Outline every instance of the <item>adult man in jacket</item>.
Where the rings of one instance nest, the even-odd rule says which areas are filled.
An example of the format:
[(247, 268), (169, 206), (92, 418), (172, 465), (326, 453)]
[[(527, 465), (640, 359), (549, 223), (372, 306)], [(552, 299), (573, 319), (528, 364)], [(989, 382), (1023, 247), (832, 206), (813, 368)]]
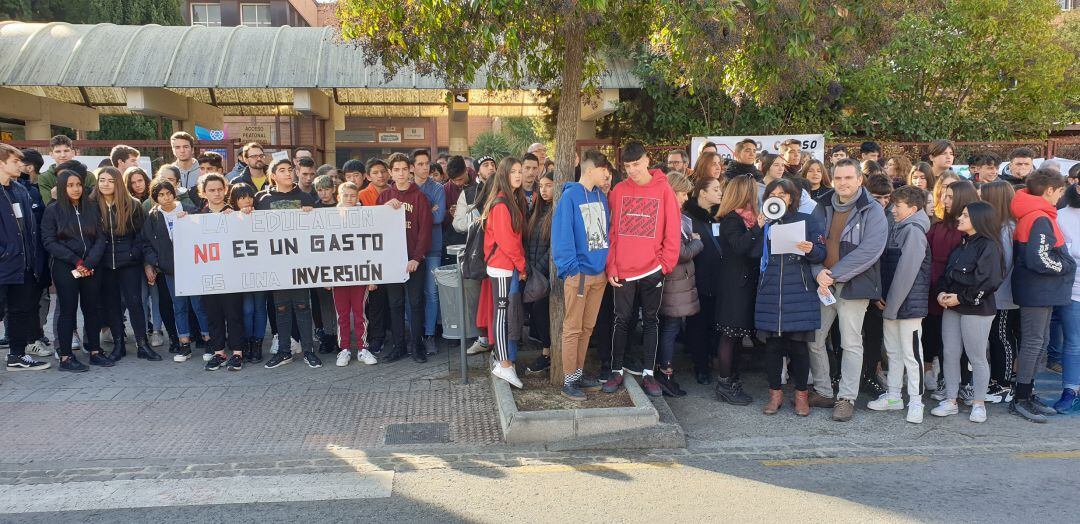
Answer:
[[(843, 159), (836, 162), (833, 173), (834, 194), (815, 209), (814, 215), (825, 227), (826, 257), (822, 265), (814, 266), (820, 297), (835, 297), (835, 303), (821, 306), (821, 324), (810, 347), (810, 358), (815, 390), (810, 397), (811, 405), (817, 407), (833, 406), (833, 420), (849, 421), (854, 411), (854, 402), (858, 395), (863, 359), (862, 324), (870, 300), (880, 300), (882, 295), (879, 260), (885, 248), (889, 233), (887, 220), (882, 207), (863, 186), (864, 178), (855, 160)], [(834, 403), (830, 376), (830, 366), (825, 347), (825, 340), (836, 318), (840, 321), (842, 356), (840, 386)]]

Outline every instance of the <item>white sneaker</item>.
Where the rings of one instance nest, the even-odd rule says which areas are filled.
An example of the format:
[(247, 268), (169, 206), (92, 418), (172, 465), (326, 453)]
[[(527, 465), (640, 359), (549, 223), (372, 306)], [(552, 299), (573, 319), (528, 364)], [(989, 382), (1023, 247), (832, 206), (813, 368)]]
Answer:
[(163, 335), (162, 335), (161, 331), (152, 331), (150, 334), (149, 341), (152, 347), (159, 347), (163, 345), (164, 341)]
[(471, 345), (467, 350), (467, 355), (472, 355), (477, 354), (491, 350), (491, 345), (482, 343), (479, 339)]
[(904, 403), (901, 397), (890, 397), (888, 393), (884, 393), (875, 400), (868, 402), (867, 407), (872, 410), (877, 411), (900, 410), (904, 409)]
[(498, 365), (492, 369), (491, 373), (496, 377), (504, 380), (514, 386), (520, 389), (523, 388), (523, 384), (516, 374), (515, 366), (505, 367)]
[(367, 365), (374, 365), (378, 363), (376, 358), (366, 347), (357, 352), (357, 360)]
[(34, 342), (26, 346), (26, 353), (34, 356), (45, 357), (53, 356), (53, 350), (46, 346), (40, 341), (34, 341)]
[(931, 410), (931, 414), (938, 417), (944, 417), (957, 414), (959, 413), (958, 405), (952, 401), (944, 400), (939, 403), (939, 405)]
[(72, 350), (78, 350), (82, 348), (81, 339), (77, 333), (73, 333), (71, 347)]
[(917, 424), (921, 424), (923, 421), (924, 408), (923, 404), (914, 402), (909, 402), (906, 418), (907, 422)]
[(969, 418), (970, 421), (976, 423), (984, 423), (987, 419), (987, 413), (985, 405), (973, 405)]
[(341, 349), (337, 355), (335, 363), (337, 367), (346, 367), (351, 359), (351, 354), (349, 349)]
[(290, 347), (293, 354), (295, 355), (303, 353), (302, 347), (298, 341), (292, 340), (291, 343)]
[(201, 359), (205, 362), (209, 362), (212, 359), (214, 354), (212, 353), (205, 353), (205, 351)]

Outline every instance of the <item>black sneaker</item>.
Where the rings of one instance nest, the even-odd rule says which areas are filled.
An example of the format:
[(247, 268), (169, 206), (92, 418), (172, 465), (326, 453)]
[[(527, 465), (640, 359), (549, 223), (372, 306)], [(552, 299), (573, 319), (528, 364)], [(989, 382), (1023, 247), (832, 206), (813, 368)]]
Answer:
[(82, 363), (72, 355), (71, 357), (66, 360), (61, 360), (58, 369), (59, 371), (70, 372), (85, 372), (89, 370), (89, 367)]
[(561, 388), (560, 393), (565, 398), (575, 401), (581, 402), (587, 400), (586, 394), (576, 387), (576, 384), (566, 384)]
[(242, 355), (233, 354), (227, 361), (227, 369), (230, 371), (237, 371), (241, 370), (245, 359)]
[(536, 374), (544, 372), (550, 368), (551, 360), (549, 356), (545, 355), (540, 355), (530, 364), (526, 368), (526, 373)]
[(1040, 413), (1038, 409), (1032, 405), (1032, 400), (1021, 400), (1015, 399), (1009, 403), (1008, 411), (1017, 415), (1031, 422), (1040, 423), (1046, 423), (1048, 420), (1046, 416)]
[(179, 354), (181, 350), (181, 344), (176, 341), (171, 341), (169, 347), (169, 354)]
[(1011, 389), (1007, 386), (1003, 386), (995, 381), (992, 381), (989, 385), (986, 395), (985, 401), (994, 404), (1005, 402), (1010, 402), (1012, 399), (1012, 394)]
[(862, 380), (862, 391), (869, 393), (876, 398), (887, 392), (887, 388), (878, 382), (876, 378), (868, 375), (865, 375)]
[(311, 368), (317, 368), (322, 367), (322, 362), (317, 355), (313, 352), (309, 351), (310, 352), (304, 352), (304, 358), (307, 364)]
[(600, 369), (595, 379), (602, 383), (607, 381), (607, 380), (611, 379), (614, 372), (609, 369)]
[(752, 398), (742, 390), (741, 382), (730, 378), (718, 378), (715, 393), (716, 399), (723, 402), (738, 406), (746, 406), (753, 402)]
[(335, 337), (325, 333), (316, 336), (319, 342), (318, 352), (321, 354), (331, 354), (336, 353), (338, 349), (338, 345)]
[(428, 355), (434, 355), (438, 353), (438, 347), (436, 338), (433, 336), (424, 336), (423, 339), (423, 351)]
[(711, 385), (712, 381), (711, 373), (707, 371), (698, 371), (695, 373), (695, 377), (698, 384), (703, 385)]
[(285, 352), (275, 352), (263, 367), (268, 369), (272, 369), (289, 363), (294, 359), (290, 350)]
[(46, 362), (37, 361), (28, 355), (17, 356), (9, 354), (7, 357), (6, 367), (8, 371), (37, 370), (42, 370), (47, 369), (52, 366), (50, 363)]
[(378, 355), (382, 352), (384, 345), (384, 341), (382, 340), (370, 341), (368, 349), (372, 354)]
[(1045, 403), (1041, 399), (1035, 392), (1031, 392), (1030, 399), (1033, 408), (1035, 409), (1041, 414), (1045, 416), (1052, 416), (1058, 414), (1056, 410)]
[(183, 344), (179, 344), (178, 350), (173, 358), (174, 362), (185, 362), (192, 357), (192, 349), (190, 343), (185, 343)]
[(95, 353), (91, 353), (88, 362), (90, 365), (104, 367), (112, 367), (116, 364), (113, 360), (109, 359), (107, 355), (101, 351)]
[(216, 353), (211, 356), (211, 359), (207, 362), (205, 366), (205, 370), (210, 371), (218, 370), (228, 359), (224, 356)]
[(574, 385), (582, 391), (591, 392), (599, 391), (602, 386), (601, 382), (597, 379), (591, 377), (583, 376), (578, 379)]

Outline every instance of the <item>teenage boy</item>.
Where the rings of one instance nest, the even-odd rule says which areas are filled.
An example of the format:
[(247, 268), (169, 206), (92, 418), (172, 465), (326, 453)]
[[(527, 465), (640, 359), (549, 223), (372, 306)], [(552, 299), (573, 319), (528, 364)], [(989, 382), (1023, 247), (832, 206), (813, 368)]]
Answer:
[[(387, 159), (393, 183), (377, 199), (377, 205), (388, 205), (394, 209), (405, 208), (405, 231), (408, 256), (406, 268), (408, 279), (403, 283), (384, 284), (389, 302), (389, 316), (395, 344), (394, 351), (383, 361), (394, 362), (411, 353), (413, 360), (419, 363), (427, 362), (426, 352), (422, 344), (421, 335), (423, 331), (424, 307), (423, 295), (425, 271), (421, 269), (430, 250), (432, 225), (431, 204), (420, 189), (411, 179), (410, 171), (411, 163), (408, 157), (401, 153), (395, 153)], [(410, 316), (408, 339), (405, 330), (406, 307)]]
[(781, 145), (779, 155), (783, 157), (786, 163), (784, 176), (793, 178), (797, 177), (802, 165), (802, 161), (801, 142), (796, 139), (787, 139)]
[(110, 158), (112, 165), (118, 169), (123, 174), (128, 168), (138, 166), (138, 162), (140, 157), (140, 152), (136, 149), (126, 145), (121, 144), (114, 146), (110, 152)]
[[(27, 346), (27, 351), (33, 355), (45, 357), (53, 355), (51, 342), (43, 330), (46, 323), (51, 306), (51, 295), (48, 290), (51, 285), (51, 278), (47, 266), (49, 258), (38, 234), (38, 262), (44, 266), (38, 282), (41, 297), (38, 303), (36, 318), (38, 322), (34, 324), (31, 335), (33, 342)], [(46, 205), (42, 200), (37, 180), (44, 161), (42, 155), (36, 149), (28, 148), (21, 151), (22, 155), (22, 172), (18, 180), (27, 189), (31, 201), (32, 213), (36, 221), (36, 227), (39, 231)], [(8, 325), (12, 321), (8, 317)], [(8, 346), (5, 341), (2, 346)]]
[[(291, 362), (293, 358), (290, 346), (290, 341), (294, 318), (299, 332), (300, 343), (306, 363), (312, 368), (321, 367), (322, 363), (315, 353), (313, 342), (312, 316), (310, 302), (310, 292), (306, 289), (272, 290), (277, 325), (279, 330), (278, 345), (274, 354), (265, 365), (269, 370)], [(270, 166), (270, 174), (273, 180), (272, 186), (256, 194), (254, 208), (258, 210), (300, 210), (307, 212), (312, 210), (316, 202), (315, 198), (309, 193), (301, 191), (294, 181), (295, 169), (291, 160), (285, 158), (274, 161)]]
[(1018, 191), (1009, 207), (1017, 222), (1014, 238), (1014, 264), (1011, 278), (1014, 302), (1019, 306), (1021, 335), (1014, 397), (1008, 408), (1011, 412), (1033, 422), (1046, 423), (1048, 415), (1056, 414), (1055, 410), (1042, 403), (1033, 391), (1035, 371), (1047, 346), (1052, 308), (1069, 305), (1076, 266), (1058, 226), (1056, 205), (1065, 192), (1065, 179), (1057, 173), (1044, 169), (1040, 169), (1024, 177), (1025, 188)]
[(204, 176), (211, 173), (223, 175), (224, 177), (224, 159), (219, 153), (212, 151), (206, 151), (198, 156), (197, 161)]
[(246, 161), (246, 165), (237, 179), (238, 182), (246, 183), (250, 186), (257, 192), (261, 192), (268, 189), (269, 181), (270, 177), (268, 176), (266, 160), (267, 156), (260, 144), (253, 142), (245, 145), (242, 149), (241, 154)]
[[(50, 138), (49, 154), (54, 163), (44, 172), (38, 176), (38, 185), (42, 200), (46, 205), (54, 200), (53, 193), (57, 180), (58, 165), (74, 160), (78, 153), (74, 147), (71, 139), (64, 135), (58, 135)], [(96, 177), (89, 173), (85, 178), (84, 192), (89, 192), (96, 184)]]
[(876, 162), (880, 162), (880, 159), (882, 151), (881, 147), (877, 142), (871, 141), (865, 141), (860, 146), (860, 161), (863, 162), (870, 160)]
[[(456, 212), (460, 196), (467, 191), (472, 193), (475, 200), (476, 185), (469, 175), (464, 159), (460, 156), (456, 155), (447, 160), (445, 167), (448, 179), (443, 185), (445, 198), (449, 206), (443, 225), (443, 247), (466, 243), (466, 235), (457, 231), (453, 226), (453, 218)], [(444, 254), (443, 265), (454, 263), (456, 257), (450, 257)]]
[(924, 410), (922, 399), (922, 375), (921, 324), (928, 311), (930, 266), (931, 262), (929, 246), (926, 236), (930, 223), (927, 215), (921, 212), (927, 201), (927, 192), (914, 186), (903, 186), (891, 194), (891, 211), (896, 223), (881, 261), (882, 287), (885, 299), (876, 301), (875, 307), (881, 311), (886, 354), (889, 363), (886, 392), (867, 404), (869, 409), (879, 411), (903, 409), (902, 391), (904, 374), (906, 369), (909, 400), (906, 421), (917, 424), (922, 422)]
[[(374, 158), (368, 161), (366, 169), (367, 186), (360, 191), (358, 197), (362, 205), (369, 206), (377, 205), (377, 201), (380, 194), (384, 192), (389, 186), (390, 172), (390, 167), (385, 160)], [(348, 181), (349, 174), (347, 171), (346, 176)]]
[(430, 205), (432, 219), (430, 235), (430, 246), (424, 261), (425, 282), (424, 287), (424, 317), (414, 321), (423, 323), (424, 334), (423, 341), (424, 350), (428, 356), (437, 353), (437, 345), (435, 335), (439, 314), (439, 297), (434, 274), (435, 269), (441, 264), (443, 243), (442, 227), (446, 214), (446, 196), (444, 187), (431, 177), (430, 154), (427, 149), (417, 149), (411, 155), (413, 180), (427, 199)]
[(301, 191), (305, 192), (310, 194), (318, 200), (318, 196), (314, 186), (314, 179), (315, 181), (317, 167), (314, 160), (310, 156), (299, 158), (296, 163), (297, 175), (297, 185)]
[(42, 370), (50, 367), (50, 363), (37, 361), (25, 353), (27, 343), (31, 341), (37, 324), (38, 306), (41, 291), (38, 282), (45, 268), (38, 249), (39, 232), (28, 190), (17, 181), (22, 170), (22, 153), (11, 145), (0, 143), (0, 238), (3, 256), (0, 260), (0, 321), (7, 315), (11, 315), (11, 321), (6, 323), (9, 348), (6, 364), (7, 371)]
[(829, 155), (829, 159), (832, 166), (835, 166), (838, 161), (849, 157), (847, 149), (845, 145), (841, 144), (837, 144), (830, 149)]
[(539, 173), (540, 166), (538, 158), (533, 153), (527, 153), (523, 156), (521, 169), (522, 175), (522, 189), (526, 198), (529, 210), (530, 212), (535, 201), (534, 196)]
[(479, 159), (477, 166), (477, 178), (478, 183), (485, 183), (488, 179), (491, 176), (496, 172), (496, 160), (491, 156), (484, 156)]
[[(826, 257), (823, 264), (814, 266), (819, 296), (832, 296), (836, 302), (821, 306), (821, 324), (810, 347), (811, 365), (815, 391), (810, 394), (810, 405), (816, 407), (833, 407), (832, 419), (841, 422), (850, 420), (858, 394), (863, 365), (862, 325), (870, 300), (881, 300), (881, 279), (879, 260), (888, 240), (888, 223), (882, 207), (863, 186), (864, 178), (855, 160), (846, 158), (838, 161), (833, 168), (833, 196), (820, 202), (813, 215), (825, 225)], [(824, 345), (833, 323), (839, 319), (843, 352), (839, 392), (833, 401), (829, 358)]]
[(986, 152), (975, 155), (969, 167), (970, 172), (973, 180), (982, 183), (987, 183), (995, 181), (999, 178), (998, 166), (1000, 162), (997, 156), (989, 152)]
[(757, 143), (753, 139), (747, 138), (735, 143), (734, 154), (731, 162), (729, 162), (723, 174), (726, 181), (740, 175), (751, 175), (759, 182), (764, 178), (761, 172), (755, 165), (757, 158)]
[(1000, 175), (1000, 179), (1008, 181), (1019, 189), (1025, 188), (1025, 179), (1034, 169), (1033, 161), (1036, 154), (1032, 149), (1025, 147), (1020, 147), (1012, 150), (1009, 155), (1009, 173)]
[(563, 396), (580, 402), (586, 399), (585, 391), (595, 391), (601, 386), (596, 379), (582, 375), (589, 341), (594, 328), (607, 283), (605, 272), (609, 247), (608, 229), (610, 217), (607, 199), (599, 187), (599, 181), (606, 177), (608, 166), (606, 157), (597, 150), (588, 150), (581, 160), (582, 175), (579, 182), (566, 182), (552, 219), (552, 255), (559, 277), (563, 280), (565, 311), (562, 333), (562, 360), (564, 376)]
[(672, 271), (677, 263), (681, 240), (681, 214), (678, 203), (665, 175), (659, 170), (649, 171), (649, 158), (643, 145), (636, 140), (625, 145), (620, 158), (629, 177), (615, 186), (610, 194), (611, 222), (610, 246), (606, 263), (607, 280), (614, 288), (615, 315), (612, 348), (612, 377), (602, 385), (605, 393), (615, 393), (623, 384), (623, 363), (636, 310), (635, 305), (640, 303), (645, 355), (642, 364), (642, 387), (648, 395), (657, 397), (663, 394), (653, 375), (658, 343), (658, 313), (662, 298), (664, 276)]
[(180, 171), (179, 182), (181, 186), (192, 190), (196, 190), (201, 172), (200, 164), (196, 161), (195, 144), (194, 136), (182, 131), (171, 134), (170, 141), (170, 145), (175, 158), (173, 163)]
[(350, 159), (344, 163), (341, 171), (342, 175), (342, 181), (354, 183), (361, 190), (365, 189), (368, 183), (365, 177), (367, 170), (364, 163), (360, 160), (356, 159)]

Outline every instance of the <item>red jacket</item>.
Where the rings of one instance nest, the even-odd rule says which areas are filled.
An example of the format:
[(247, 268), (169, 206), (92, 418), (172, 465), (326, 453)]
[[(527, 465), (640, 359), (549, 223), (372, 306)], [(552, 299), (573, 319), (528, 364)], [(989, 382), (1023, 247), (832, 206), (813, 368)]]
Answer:
[[(931, 264), (930, 289), (936, 289), (938, 281), (944, 274), (950, 253), (963, 241), (964, 234), (958, 231), (955, 226), (949, 226), (943, 221), (938, 221), (931, 226), (927, 233), (927, 238), (931, 253)], [(943, 308), (938, 304), (935, 293), (931, 293), (928, 300), (929, 314), (939, 316), (943, 315)]]
[[(515, 270), (524, 275), (526, 271), (526, 260), (521, 231), (513, 231), (511, 214), (506, 203), (497, 203), (491, 209), (485, 224), (484, 249), (485, 254), (488, 258), (487, 265), (494, 268), (509, 270)], [(524, 227), (524, 216), (520, 226)], [(505, 197), (501, 192), (498, 197)]]
[(380, 194), (377, 200), (377, 205), (381, 205), (391, 200), (396, 199), (404, 203), (406, 226), (406, 240), (409, 260), (423, 263), (430, 248), (433, 217), (430, 211), (431, 207), (427, 198), (415, 183), (410, 183), (409, 187), (404, 191), (397, 189), (396, 185), (392, 184)]
[(650, 273), (659, 266), (664, 274), (670, 273), (677, 264), (681, 241), (681, 213), (675, 195), (663, 173), (658, 170), (651, 170), (652, 181), (642, 186), (629, 179), (622, 181), (613, 188), (609, 196), (611, 215), (610, 244), (606, 267), (607, 276), (621, 279), (637, 277)]

